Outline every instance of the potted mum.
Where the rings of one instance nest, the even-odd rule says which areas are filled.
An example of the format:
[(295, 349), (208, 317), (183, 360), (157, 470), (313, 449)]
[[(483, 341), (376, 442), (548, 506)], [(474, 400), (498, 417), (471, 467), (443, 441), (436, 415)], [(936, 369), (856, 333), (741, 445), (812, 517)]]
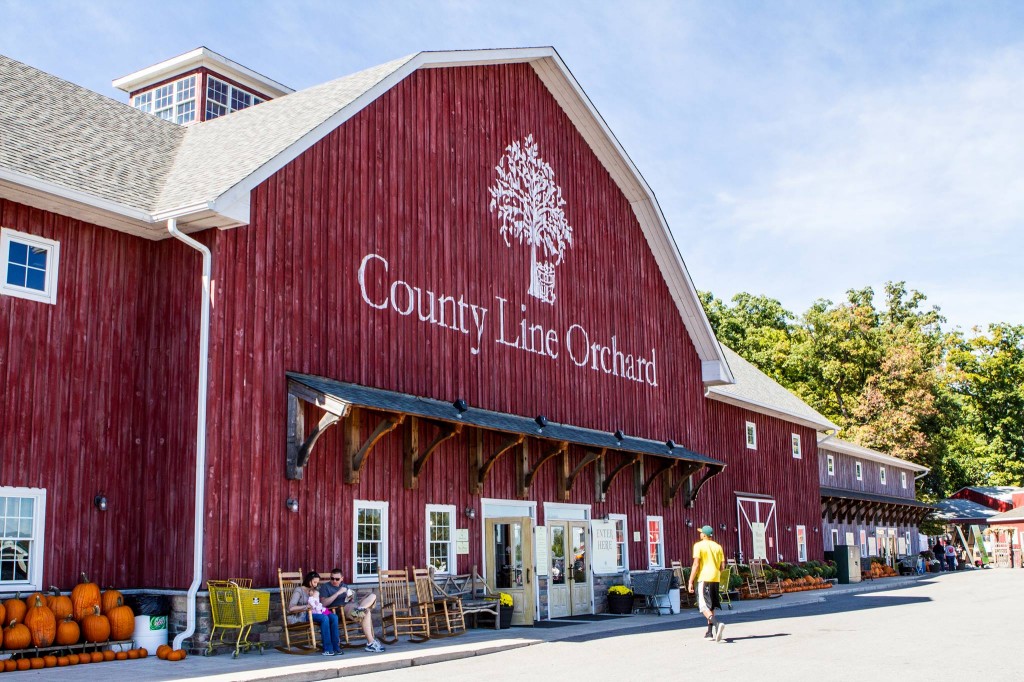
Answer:
[(513, 614), (513, 599), (511, 595), (503, 592), (499, 592), (500, 614), (499, 629), (508, 629), (511, 625)]
[(608, 602), (608, 612), (614, 614), (628, 614), (632, 612), (633, 598), (633, 593), (630, 588), (624, 585), (613, 585), (608, 588), (607, 596)]

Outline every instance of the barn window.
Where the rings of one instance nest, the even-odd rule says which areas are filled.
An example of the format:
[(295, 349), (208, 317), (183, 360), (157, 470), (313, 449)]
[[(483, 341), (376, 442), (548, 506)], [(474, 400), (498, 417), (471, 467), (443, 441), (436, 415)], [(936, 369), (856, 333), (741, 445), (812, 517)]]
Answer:
[(791, 434), (791, 438), (792, 456), (798, 459), (802, 458), (801, 443), (800, 435), (796, 434)]
[(210, 76), (207, 79), (206, 108), (206, 120), (213, 119), (263, 102), (264, 100), (217, 78)]
[(616, 545), (616, 572), (621, 572), (629, 569), (627, 534), (627, 516), (624, 514), (609, 514), (609, 519), (615, 523)]
[(880, 467), (879, 472), (880, 480), (880, 484), (882, 485), (886, 485), (886, 471), (884, 467)]
[(806, 527), (803, 525), (796, 525), (796, 537), (798, 553), (798, 561), (803, 562), (807, 561), (807, 544)]
[(835, 476), (835, 463), (833, 455), (827, 455), (827, 470), (828, 476)]
[(839, 544), (839, 533), (838, 529), (835, 528), (831, 529), (832, 544), (834, 550)]
[(1, 228), (0, 236), (0, 294), (53, 304), (56, 303), (56, 297), (58, 276), (59, 242), (18, 232), (7, 228)]
[(855, 476), (857, 481), (862, 481), (862, 464), (858, 460), (855, 464)]
[(649, 516), (647, 519), (647, 541), (648, 549), (649, 569), (661, 568), (665, 567), (664, 554), (663, 516)]
[(901, 487), (904, 489), (908, 488), (907, 487), (907, 476), (906, 472), (901, 471), (900, 473)]
[(0, 487), (0, 591), (25, 591), (42, 589), (42, 552), (45, 523), (46, 493), (43, 489), (6, 487)]
[(427, 564), (440, 574), (456, 573), (455, 526), (455, 507), (451, 505), (426, 505)]
[(382, 502), (355, 500), (354, 505), (354, 572), (354, 581), (378, 581), (378, 570), (388, 570), (388, 502)]
[(756, 449), (757, 446), (756, 441), (756, 425), (752, 422), (746, 422), (746, 447), (749, 449)]
[(147, 92), (138, 94), (132, 98), (132, 106), (147, 113), (151, 113), (163, 119), (180, 124), (190, 123), (196, 120), (196, 76), (192, 75), (173, 82), (165, 84)]

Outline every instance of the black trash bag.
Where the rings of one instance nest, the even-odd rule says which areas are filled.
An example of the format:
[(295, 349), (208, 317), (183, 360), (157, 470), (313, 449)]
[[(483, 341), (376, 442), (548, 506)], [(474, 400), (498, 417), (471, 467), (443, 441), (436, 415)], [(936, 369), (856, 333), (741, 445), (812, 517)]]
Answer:
[(164, 595), (151, 595), (139, 594), (125, 596), (125, 604), (131, 607), (136, 616), (142, 615), (157, 616), (165, 616), (170, 614), (170, 600), (168, 596)]
[(679, 578), (674, 573), (670, 582), (670, 589), (679, 589), (680, 585)]

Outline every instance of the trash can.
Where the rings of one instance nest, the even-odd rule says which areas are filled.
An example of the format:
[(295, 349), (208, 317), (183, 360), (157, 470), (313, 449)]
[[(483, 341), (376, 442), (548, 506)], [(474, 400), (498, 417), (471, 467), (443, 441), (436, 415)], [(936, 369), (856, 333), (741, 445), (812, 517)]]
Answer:
[(159, 645), (168, 643), (168, 615), (170, 611), (170, 601), (165, 595), (131, 595), (125, 600), (136, 614), (133, 635), (136, 647), (141, 647), (153, 652)]

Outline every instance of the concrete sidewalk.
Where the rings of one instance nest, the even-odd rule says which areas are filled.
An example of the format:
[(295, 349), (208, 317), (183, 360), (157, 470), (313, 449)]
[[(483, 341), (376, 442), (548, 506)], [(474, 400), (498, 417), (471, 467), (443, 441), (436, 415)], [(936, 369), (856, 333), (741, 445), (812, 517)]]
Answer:
[[(327, 658), (317, 654), (302, 656), (284, 654), (272, 649), (262, 653), (250, 652), (235, 659), (226, 653), (210, 657), (193, 656), (181, 662), (161, 661), (154, 656), (141, 660), (83, 665), (18, 673), (18, 680), (57, 680), (73, 682), (104, 678), (130, 679), (134, 682), (153, 682), (167, 680), (202, 679), (214, 682), (249, 681), (307, 682), (429, 664), (573, 638), (611, 636), (633, 630), (676, 623), (679, 628), (702, 627), (705, 619), (692, 607), (676, 615), (646, 615), (616, 616), (555, 627), (517, 627), (507, 630), (472, 629), (457, 637), (414, 644), (402, 640), (379, 655), (352, 648), (340, 657)], [(832, 595), (895, 589), (916, 584), (923, 580), (951, 578), (962, 573), (885, 578), (851, 585), (837, 585), (830, 589), (791, 593), (773, 599), (734, 601), (732, 610), (724, 610), (723, 621), (733, 614), (742, 614), (825, 601)]]

